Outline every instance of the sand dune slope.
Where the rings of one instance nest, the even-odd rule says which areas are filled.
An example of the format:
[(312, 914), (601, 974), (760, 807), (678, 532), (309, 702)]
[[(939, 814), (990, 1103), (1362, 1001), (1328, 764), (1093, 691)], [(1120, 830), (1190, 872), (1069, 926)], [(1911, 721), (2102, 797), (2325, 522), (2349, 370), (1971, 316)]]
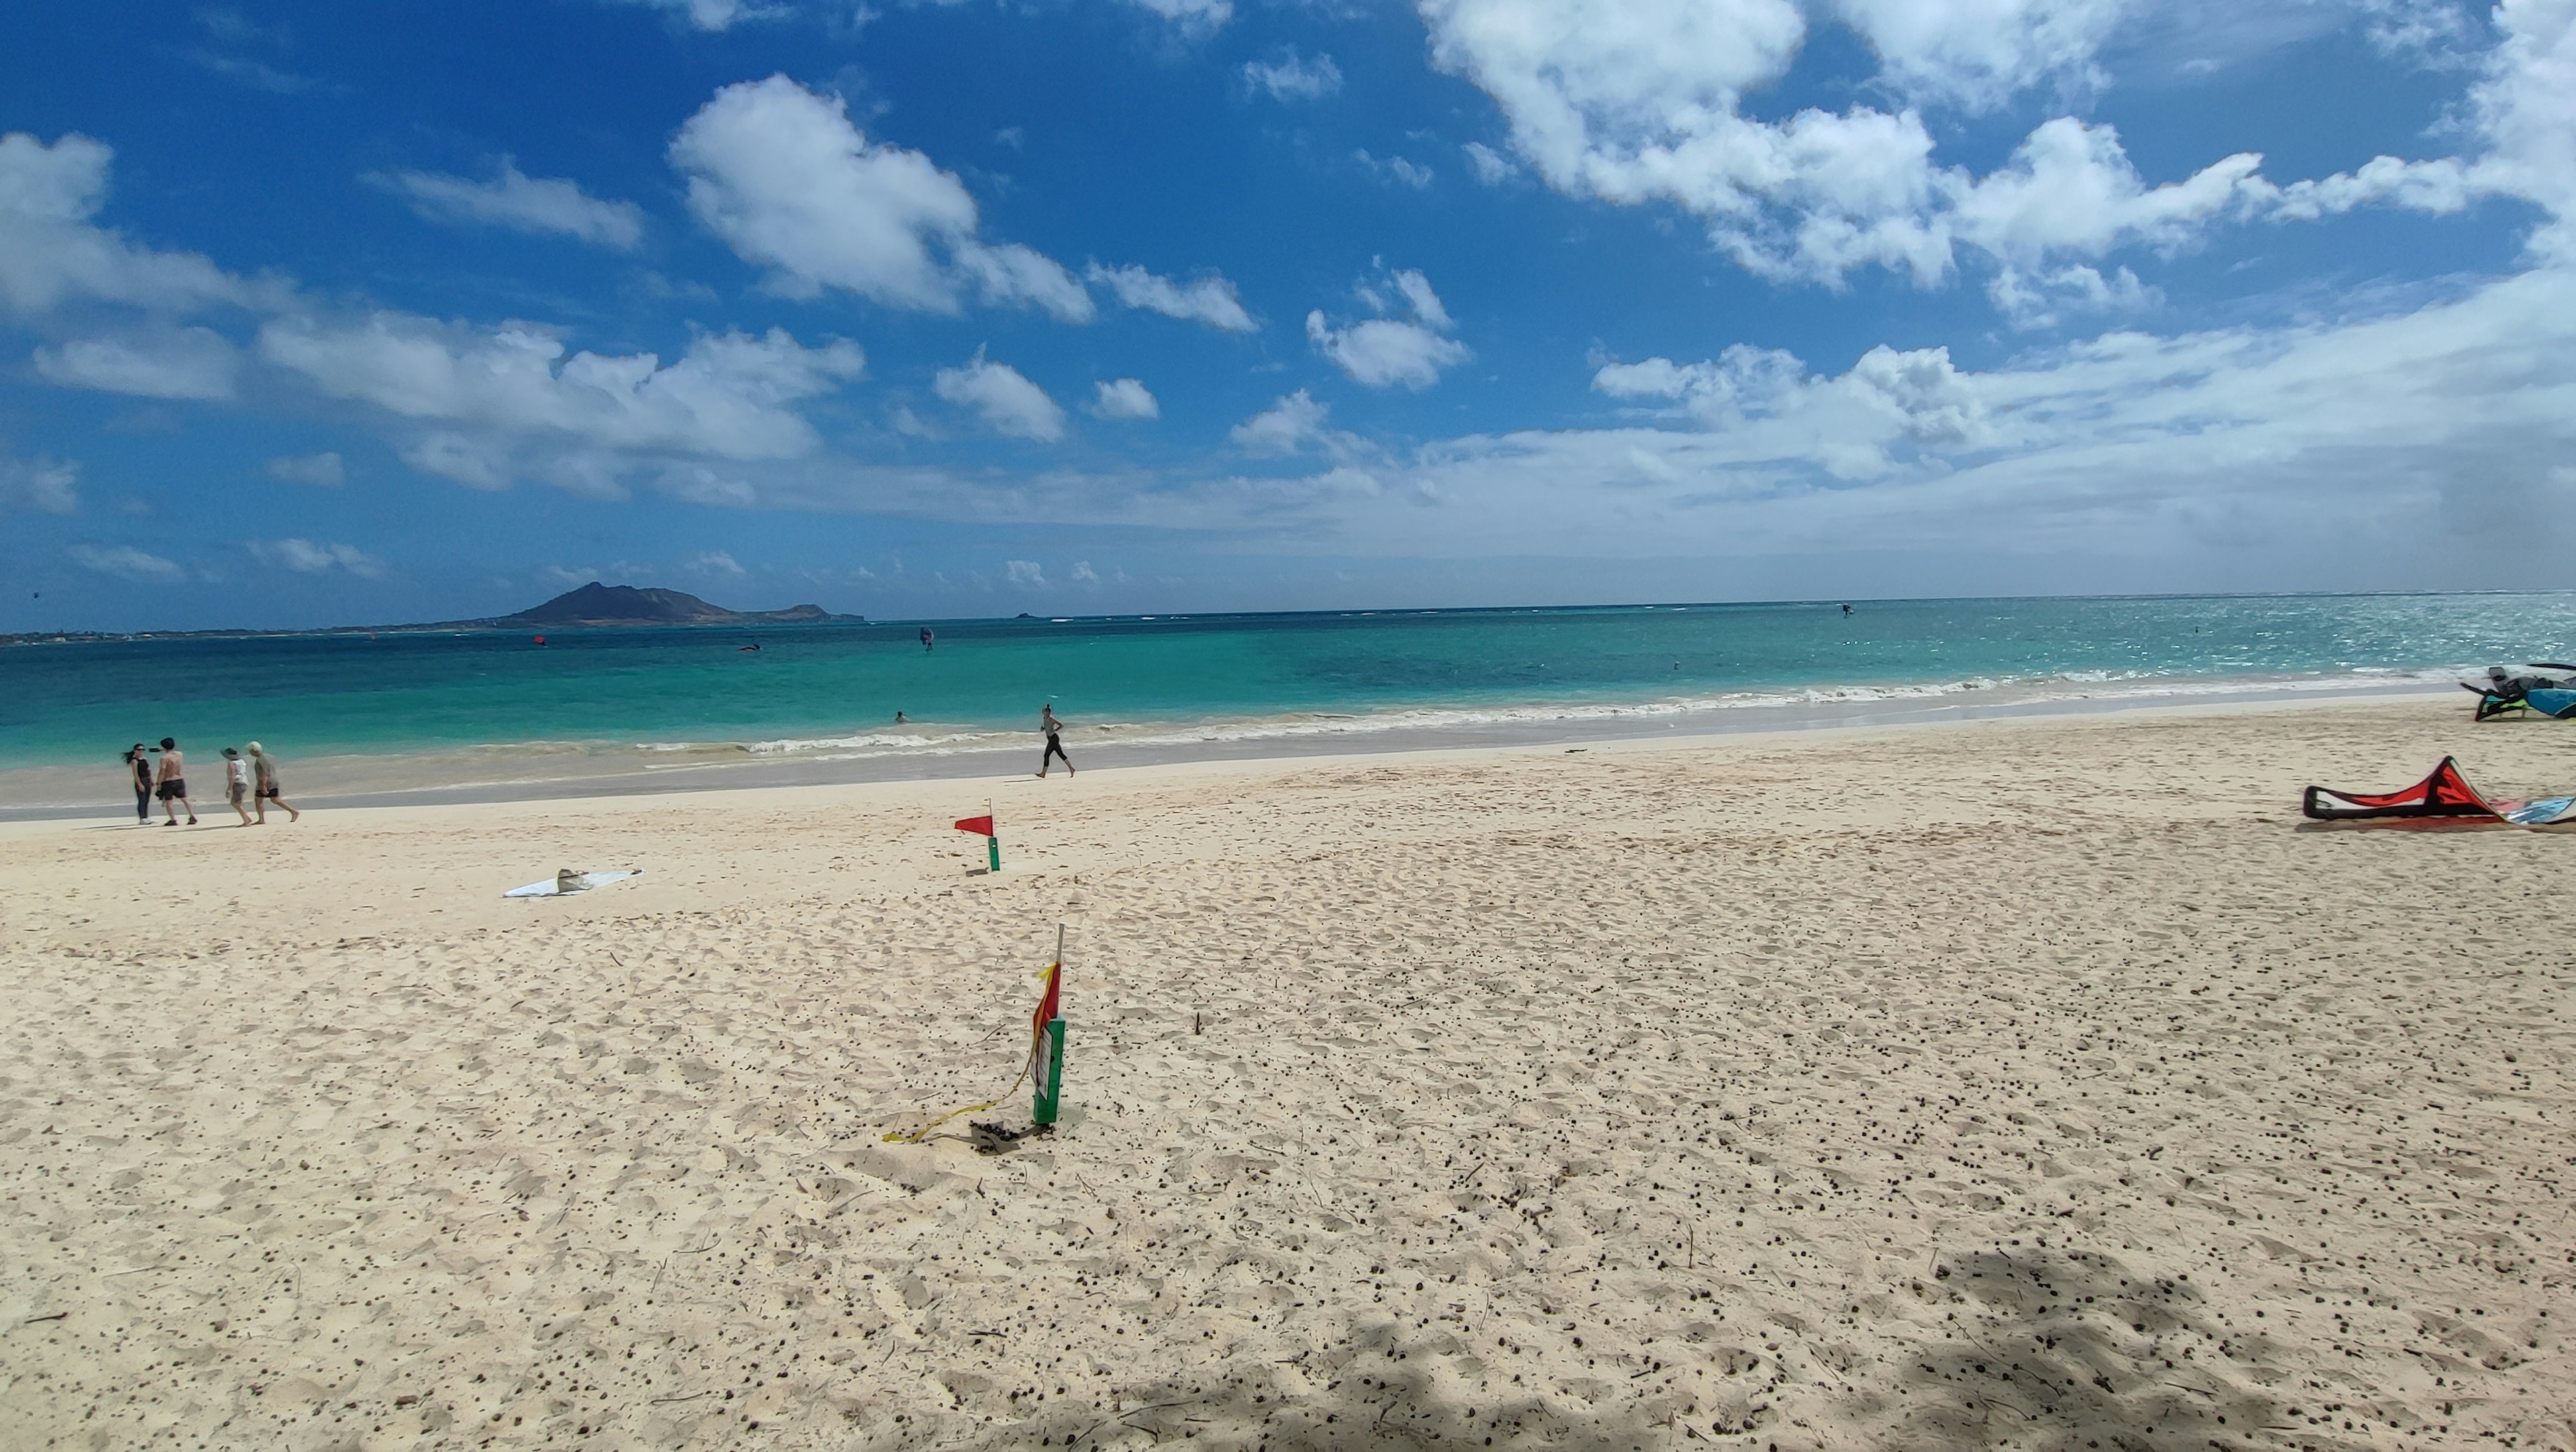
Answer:
[[(17, 1447), (1446, 1447), (2359, 1447), (2576, 1445), (2576, 1246), (2564, 909), (2576, 839), (2511, 832), (2295, 832), (2295, 789), (2309, 779), (2396, 786), (2450, 748), (2499, 789), (2576, 785), (2572, 728), (2465, 726), (2455, 708), (2414, 703), (2008, 723), (1623, 748), (1178, 768), (1059, 781), (338, 814), (288, 830), (161, 832), (30, 825), (0, 833), (0, 1446)], [(1056, 921), (1070, 924), (1071, 1127), (1002, 1155), (879, 1137), (1007, 1083)], [(559, 866), (644, 866), (643, 879), (557, 904), (496, 897)], [(966, 875), (979, 846), (944, 827), (991, 791), (1010, 834), (1002, 876)]]

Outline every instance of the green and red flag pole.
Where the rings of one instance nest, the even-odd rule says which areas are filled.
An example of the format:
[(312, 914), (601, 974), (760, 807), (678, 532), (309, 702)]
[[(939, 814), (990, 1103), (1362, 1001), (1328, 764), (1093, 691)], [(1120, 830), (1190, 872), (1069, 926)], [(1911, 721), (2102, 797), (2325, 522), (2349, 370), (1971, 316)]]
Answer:
[(974, 833), (985, 837), (987, 842), (989, 871), (996, 873), (1000, 870), (999, 847), (994, 815), (988, 799), (986, 815), (958, 820), (953, 825), (956, 830)]
[(1033, 1078), (1032, 1121), (1038, 1125), (1053, 1125), (1058, 1119), (1066, 1025), (1059, 1010), (1065, 925), (1059, 922), (1056, 955), (1049, 967), (1042, 999), (1033, 1016)]

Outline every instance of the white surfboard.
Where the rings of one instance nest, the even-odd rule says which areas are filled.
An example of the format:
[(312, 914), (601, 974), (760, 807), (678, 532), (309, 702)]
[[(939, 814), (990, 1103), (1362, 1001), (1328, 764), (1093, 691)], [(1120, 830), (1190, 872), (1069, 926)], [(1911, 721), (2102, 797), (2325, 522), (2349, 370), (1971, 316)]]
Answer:
[[(579, 877), (579, 886), (568, 890), (574, 893), (609, 884), (640, 875), (641, 869), (628, 869), (585, 873)], [(507, 891), (505, 897), (518, 898), (568, 895), (568, 891), (556, 877)]]

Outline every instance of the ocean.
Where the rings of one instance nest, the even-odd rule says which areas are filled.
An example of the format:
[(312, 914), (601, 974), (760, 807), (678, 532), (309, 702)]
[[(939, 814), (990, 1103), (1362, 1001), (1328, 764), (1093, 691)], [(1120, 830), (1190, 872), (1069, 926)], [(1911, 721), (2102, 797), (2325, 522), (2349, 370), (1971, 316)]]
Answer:
[(257, 737), (320, 796), (526, 795), (619, 777), (671, 785), (982, 773), (1036, 762), (1038, 707), (1053, 703), (1077, 762), (1581, 738), (2274, 694), (2445, 689), (2458, 671), (2576, 652), (2576, 595), (2556, 593), (1990, 599), (1834, 602), (1048, 618), (934, 622), (936, 649), (921, 648), (918, 624), (644, 628), (518, 632), (330, 634), (44, 643), (0, 649), (0, 811), (14, 816), (118, 800), (118, 754), (134, 741), (176, 736), (219, 782), (215, 749)]

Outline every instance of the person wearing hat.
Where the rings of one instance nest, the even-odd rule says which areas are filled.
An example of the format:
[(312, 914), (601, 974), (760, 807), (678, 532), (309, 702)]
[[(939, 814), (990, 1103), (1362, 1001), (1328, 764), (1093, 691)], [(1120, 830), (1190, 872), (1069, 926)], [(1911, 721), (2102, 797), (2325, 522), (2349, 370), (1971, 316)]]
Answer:
[(267, 804), (273, 801), (290, 815), (290, 822), (300, 819), (300, 811), (284, 801), (280, 793), (280, 779), (274, 756), (266, 754), (260, 742), (252, 741), (247, 744), (246, 750), (254, 765), (255, 776), (253, 805), (257, 812), (256, 822), (264, 823)]
[(228, 746), (222, 749), (227, 779), (227, 800), (239, 817), (239, 825), (246, 826), (254, 824), (246, 805), (250, 789), (248, 766), (236, 748)]

